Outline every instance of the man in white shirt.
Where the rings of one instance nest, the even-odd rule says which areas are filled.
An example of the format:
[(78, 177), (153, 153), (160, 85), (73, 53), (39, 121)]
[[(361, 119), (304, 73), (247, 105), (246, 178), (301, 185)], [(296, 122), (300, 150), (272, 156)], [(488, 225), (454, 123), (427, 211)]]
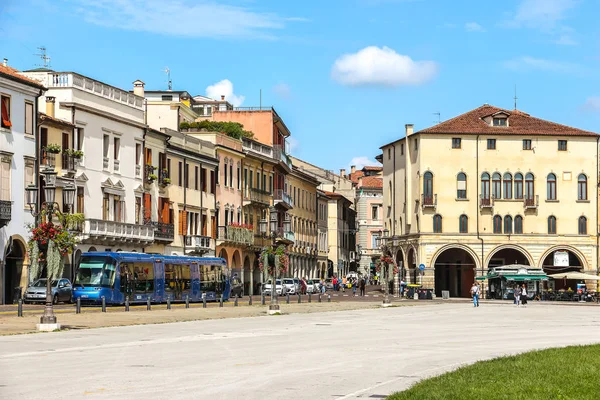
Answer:
[(474, 307), (478, 307), (479, 305), (479, 298), (480, 290), (479, 285), (475, 282), (472, 287), (471, 290), (471, 294), (473, 298), (473, 301)]

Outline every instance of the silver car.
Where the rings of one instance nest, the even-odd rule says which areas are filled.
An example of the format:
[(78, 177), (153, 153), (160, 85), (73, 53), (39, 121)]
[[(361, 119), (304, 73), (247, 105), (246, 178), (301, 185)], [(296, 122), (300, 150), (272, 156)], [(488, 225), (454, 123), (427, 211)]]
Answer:
[[(52, 300), (54, 304), (58, 304), (59, 301), (67, 302), (71, 302), (72, 296), (72, 287), (71, 282), (67, 279), (61, 279), (52, 281)], [(32, 283), (27, 289), (24, 295), (24, 302), (29, 303), (40, 302), (44, 303), (46, 300), (46, 292), (47, 278), (41, 278)]]

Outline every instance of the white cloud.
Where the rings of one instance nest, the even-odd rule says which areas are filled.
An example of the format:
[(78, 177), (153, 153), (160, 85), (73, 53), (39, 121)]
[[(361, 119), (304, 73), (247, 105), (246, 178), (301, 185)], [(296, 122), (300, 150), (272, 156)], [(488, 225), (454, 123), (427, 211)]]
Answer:
[(285, 22), (307, 21), (300, 17), (282, 17), (272, 13), (256, 12), (244, 7), (223, 4), (214, 1), (200, 0), (179, 0), (175, 1), (153, 0), (73, 0), (77, 5), (73, 8), (86, 22), (106, 27), (188, 37), (233, 37), (256, 38), (273, 38), (273, 32), (284, 28)]
[(511, 24), (518, 26), (524, 26), (533, 28), (548, 29), (554, 28), (561, 20), (565, 19), (567, 11), (576, 6), (576, 0), (523, 0), (518, 7)]
[(571, 36), (567, 35), (563, 35), (559, 37), (559, 38), (555, 43), (559, 45), (575, 46), (578, 45), (578, 42), (574, 40)]
[(291, 96), (291, 89), (289, 85), (285, 83), (279, 83), (272, 88), (272, 90), (275, 94), (284, 99), (289, 99)]
[(581, 70), (581, 67), (575, 64), (559, 61), (536, 58), (528, 56), (516, 58), (505, 62), (504, 65), (507, 68), (519, 71), (533, 70), (555, 72), (576, 72)]
[(583, 109), (587, 111), (596, 112), (600, 113), (600, 96), (591, 96), (593, 97), (588, 97), (583, 107)]
[(465, 24), (465, 29), (469, 32), (485, 32), (485, 30), (482, 26), (475, 22), (470, 22)]
[(227, 79), (224, 79), (206, 88), (206, 95), (212, 99), (221, 100), (221, 96), (225, 96), (225, 100), (231, 103), (233, 106), (238, 107), (242, 104), (245, 99), (245, 96), (239, 95), (234, 94), (233, 89), (234, 91), (232, 82)]
[(363, 168), (365, 166), (369, 166), (380, 165), (375, 161), (370, 159), (369, 157), (365, 156), (360, 156), (352, 158), (348, 166), (348, 170), (349, 170), (351, 166), (356, 166), (356, 169), (359, 170)]
[(385, 46), (381, 48), (374, 46), (369, 46), (355, 53), (343, 55), (336, 60), (332, 68), (331, 77), (340, 84), (352, 86), (364, 86), (368, 85), (379, 86), (385, 86), (416, 85), (424, 83), (434, 78), (438, 70), (438, 65), (432, 61), (414, 61), (408, 56), (399, 54), (392, 49)]

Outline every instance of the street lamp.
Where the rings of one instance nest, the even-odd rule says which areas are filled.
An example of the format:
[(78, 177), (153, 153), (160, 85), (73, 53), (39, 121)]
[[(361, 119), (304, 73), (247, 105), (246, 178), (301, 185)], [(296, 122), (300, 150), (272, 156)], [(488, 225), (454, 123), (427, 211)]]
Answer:
[[(41, 173), (45, 179), (44, 193), (46, 201), (41, 204), (39, 211), (37, 207), (39, 192), (38, 186), (30, 185), (26, 188), (27, 198), (27, 202), (30, 208), (30, 214), (36, 218), (36, 227), (38, 224), (38, 217), (44, 212), (48, 219), (48, 222), (52, 222), (52, 216), (56, 213), (58, 217), (62, 217), (59, 204), (55, 202), (56, 188), (56, 177), (57, 173), (52, 169), (47, 169)], [(57, 319), (53, 312), (52, 296), (51, 289), (52, 282), (50, 276), (47, 276), (46, 297), (46, 302), (43, 315), (40, 320), (40, 324), (56, 324)], [(63, 195), (63, 204), (67, 206), (69, 213), (73, 205), (76, 189), (74, 185), (71, 183), (62, 189)], [(66, 223), (63, 217), (61, 223)]]
[[(383, 274), (385, 286), (384, 284), (384, 294), (383, 305), (386, 306), (390, 305), (391, 303), (389, 296), (389, 283), (388, 279), (389, 275), (389, 263), (381, 263), (386, 265), (385, 270)], [(380, 245), (382, 252), (382, 257), (384, 257), (388, 247), (389, 239), (389, 229), (384, 229), (382, 233), (384, 234), (378, 238), (378, 242)]]
[[(264, 239), (271, 237), (273, 249), (277, 245), (276, 241), (277, 237), (278, 219), (278, 214), (275, 207), (270, 207), (269, 212), (270, 215), (269, 220), (269, 233), (267, 233), (267, 219), (262, 219), (259, 223), (259, 230)], [(280, 307), (278, 303), (276, 290), (277, 268), (275, 260), (274, 259), (271, 289), (271, 296), (269, 308), (269, 314), (276, 314), (280, 312)], [(284, 231), (288, 232), (289, 230), (290, 221), (286, 220), (284, 223)], [(268, 266), (269, 260), (267, 255), (266, 266), (268, 272)], [(289, 227), (286, 230), (285, 226)]]

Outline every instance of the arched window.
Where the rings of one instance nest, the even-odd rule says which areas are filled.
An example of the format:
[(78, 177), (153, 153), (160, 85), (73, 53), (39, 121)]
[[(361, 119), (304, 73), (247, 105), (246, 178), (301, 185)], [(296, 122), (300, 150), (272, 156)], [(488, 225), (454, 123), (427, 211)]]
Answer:
[(522, 216), (518, 215), (514, 217), (514, 233), (517, 234), (522, 234), (523, 232), (523, 220)]
[(581, 216), (580, 218), (579, 216), (578, 227), (578, 233), (581, 235), (587, 235), (587, 219), (585, 216)]
[(464, 214), (460, 216), (459, 221), (459, 232), (462, 233), (468, 233), (468, 217)]
[(547, 200), (556, 200), (557, 197), (556, 192), (556, 175), (552, 173), (550, 173), (547, 177)]
[(512, 175), (509, 173), (505, 173), (503, 177), (503, 184), (504, 198), (507, 199), (511, 199), (512, 197)]
[(548, 217), (548, 234), (556, 234), (557, 230), (556, 223), (556, 217), (552, 216)]
[(587, 194), (587, 176), (583, 173), (578, 176), (578, 200), (586, 200), (588, 199)]
[(437, 214), (433, 216), (433, 232), (436, 233), (442, 233), (442, 219), (441, 215)]
[(494, 173), (492, 177), (492, 194), (493, 198), (498, 199), (502, 198), (501, 197), (501, 175), (498, 173)]
[[(425, 204), (433, 204), (433, 174), (429, 171), (424, 174), (423, 179), (423, 194), (425, 199)], [(431, 199), (431, 203), (427, 203), (427, 202), (430, 198)]]
[(533, 200), (535, 192), (534, 191), (534, 177), (532, 173), (527, 173), (525, 177), (525, 198), (528, 200)]
[(513, 221), (511, 216), (510, 215), (506, 215), (504, 218), (504, 234), (512, 234), (512, 223)]
[(467, 197), (466, 176), (466, 174), (461, 172), (457, 176), (457, 198), (460, 199), (466, 199)]
[(502, 232), (502, 218), (500, 215), (496, 215), (493, 219), (493, 233), (497, 234), (501, 234)]
[(490, 176), (488, 173), (484, 172), (481, 176), (481, 195), (482, 205), (489, 205), (490, 201)]
[(520, 173), (516, 173), (514, 177), (514, 198), (517, 199), (523, 199), (523, 175)]

